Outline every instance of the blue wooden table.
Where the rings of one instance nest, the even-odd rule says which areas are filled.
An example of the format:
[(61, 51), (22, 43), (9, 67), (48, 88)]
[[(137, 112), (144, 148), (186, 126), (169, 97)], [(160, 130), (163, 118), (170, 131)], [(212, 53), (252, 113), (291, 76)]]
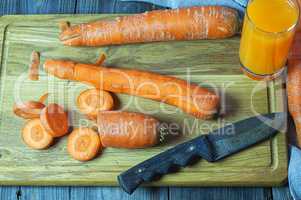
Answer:
[[(286, 200), (291, 199), (289, 192), (288, 187), (272, 188), (189, 188), (172, 187), (152, 188), (139, 188), (131, 197), (117, 187), (28, 187), (19, 186), (9, 187), (4, 186), (0, 188), (0, 200), (75, 200), (79, 199), (84, 200), (109, 199), (128, 199), (147, 200), (151, 199), (158, 200), (182, 200), (186, 199), (199, 200), (241, 200), (245, 199), (256, 200)], [(121, 2), (117, 0), (0, 0), (0, 15), (15, 14), (54, 14), (95, 13), (132, 13), (143, 12), (149, 10), (162, 8), (151, 4), (131, 2)]]

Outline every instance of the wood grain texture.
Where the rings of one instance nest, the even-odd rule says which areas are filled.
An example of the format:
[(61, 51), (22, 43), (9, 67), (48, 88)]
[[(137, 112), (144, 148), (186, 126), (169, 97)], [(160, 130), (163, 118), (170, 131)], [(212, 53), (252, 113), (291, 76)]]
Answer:
[[(5, 136), (0, 141), (1, 146), (0, 153), (2, 157), (0, 161), (0, 184), (19, 184), (68, 185), (72, 184), (87, 185), (95, 184), (102, 185), (116, 185), (116, 176), (122, 171), (180, 142), (241, 119), (254, 115), (254, 110), (261, 114), (269, 111), (269, 96), (265, 85), (257, 91), (258, 82), (250, 80), (241, 74), (237, 57), (239, 37), (224, 40), (183, 42), (166, 42), (138, 45), (129, 45), (99, 48), (75, 48), (65, 47), (60, 44), (57, 38), (58, 31), (57, 22), (63, 19), (79, 22), (102, 18), (113, 17), (108, 15), (89, 16), (63, 17), (58, 16), (28, 17), (23, 16), (2, 18), (13, 18), (6, 32), (3, 53), (3, 62), (1, 70), (1, 79), (0, 132)], [(25, 147), (19, 136), (20, 130), (24, 122), (13, 115), (11, 108), (17, 93), (15, 89), (20, 87), (19, 94), (22, 100), (36, 98), (47, 91), (51, 93), (50, 101), (55, 101), (66, 106), (72, 114), (73, 125), (77, 126), (86, 122), (78, 112), (74, 104), (74, 100), (80, 91), (87, 87), (79, 83), (64, 81), (49, 77), (42, 70), (39, 83), (25, 79), (23, 81), (20, 75), (27, 75), (27, 67), (29, 56), (32, 50), (41, 51), (42, 61), (47, 57), (56, 58), (67, 58), (86, 63), (93, 62), (101, 52), (105, 52), (108, 58), (105, 65), (148, 70), (176, 76), (219, 91), (223, 102), (221, 109), (225, 116), (217, 120), (206, 121), (198, 120), (185, 114), (171, 106), (136, 97), (132, 97), (125, 95), (117, 95), (120, 101), (120, 107), (132, 111), (150, 113), (162, 121), (167, 123), (176, 122), (181, 128), (182, 135), (156, 147), (143, 150), (124, 150), (107, 148), (99, 158), (87, 163), (82, 164), (71, 159), (66, 152), (66, 142), (65, 138), (56, 143), (53, 147), (45, 151), (34, 151)], [(286, 175), (286, 161), (286, 152), (284, 134), (279, 134), (272, 142), (268, 141), (214, 164), (202, 160), (193, 166), (180, 170), (177, 175), (167, 175), (152, 185), (211, 185), (270, 185), (282, 183)], [(266, 177), (258, 179), (263, 172)]]
[(68, 13), (74, 13), (75, 10), (76, 0), (24, 0), (0, 0), (0, 15), (15, 14), (48, 14), (53, 13), (51, 14)]
[(15, 187), (1, 186), (0, 189), (0, 199), (7, 200), (19, 200), (18, 197), (19, 199), (20, 192), (19, 187)]
[(18, 200), (70, 200), (70, 188), (68, 187), (21, 187), (21, 192), (19, 197)]
[(169, 193), (169, 199), (172, 200), (183, 200), (181, 199), (190, 200), (209, 200), (207, 199), (214, 200), (265, 200), (272, 199), (272, 197), (269, 189), (261, 188), (240, 188), (242, 187), (234, 188), (181, 188), (175, 187), (177, 188), (170, 188)]
[(124, 2), (117, 0), (77, 0), (76, 13), (86, 14), (97, 13), (139, 13), (156, 9), (164, 8), (162, 7), (153, 5), (153, 4), (137, 2)]
[(288, 186), (284, 187), (276, 187), (272, 188), (272, 190), (273, 200), (293, 200), (293, 199), (290, 193), (289, 188)]
[(124, 200), (168, 200), (168, 188), (141, 188), (137, 189), (134, 194), (130, 195), (129, 195), (117, 187), (101, 187), (103, 188), (97, 187), (71, 187), (70, 198), (71, 199), (90, 200), (94, 199), (101, 200), (113, 199)]

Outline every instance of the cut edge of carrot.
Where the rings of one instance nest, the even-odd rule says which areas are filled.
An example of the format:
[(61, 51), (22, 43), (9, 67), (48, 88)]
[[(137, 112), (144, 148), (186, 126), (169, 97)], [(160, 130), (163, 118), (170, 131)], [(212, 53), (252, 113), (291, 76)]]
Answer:
[(36, 51), (32, 51), (30, 59), (29, 72), (29, 78), (30, 80), (35, 81), (39, 80), (39, 73), (40, 57), (40, 53)]

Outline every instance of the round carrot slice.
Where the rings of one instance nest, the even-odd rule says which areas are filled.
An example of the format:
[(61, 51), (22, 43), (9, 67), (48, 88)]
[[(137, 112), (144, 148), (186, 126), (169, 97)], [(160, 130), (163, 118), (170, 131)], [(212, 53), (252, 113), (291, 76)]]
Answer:
[(74, 129), (70, 135), (68, 136), (67, 149), (69, 154), (75, 159), (81, 161), (87, 161), (92, 159), (98, 154), (101, 149), (101, 144), (99, 136), (97, 132), (90, 128), (85, 128), (81, 127), (81, 128)]
[(44, 149), (48, 147), (52, 144), (53, 140), (53, 138), (43, 127), (41, 123), (40, 119), (34, 119), (27, 121), (22, 130), (22, 137), (24, 142), (30, 147), (34, 149)]
[(50, 133), (53, 137), (60, 137), (66, 135), (68, 132), (69, 126), (68, 119), (68, 115), (60, 105), (53, 103), (51, 104), (50, 104), (46, 107), (42, 109), (40, 116), (41, 122), (46, 131)]
[(26, 101), (28, 102), (15, 103), (13, 107), (13, 112), (18, 116), (27, 119), (39, 118), (42, 110), (45, 106), (43, 103), (35, 101)]
[(112, 110), (112, 109), (114, 105), (114, 101), (112, 96), (109, 92), (101, 90), (95, 89), (89, 89), (80, 93), (80, 94), (77, 99), (77, 106), (81, 113), (85, 114), (88, 118), (92, 119), (96, 119), (97, 117), (97, 113), (100, 111), (105, 111)]

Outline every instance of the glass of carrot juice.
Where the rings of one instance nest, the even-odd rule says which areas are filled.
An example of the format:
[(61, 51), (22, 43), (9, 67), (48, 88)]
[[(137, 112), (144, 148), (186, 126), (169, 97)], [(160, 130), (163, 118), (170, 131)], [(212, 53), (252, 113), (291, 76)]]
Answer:
[(241, 67), (244, 73), (251, 78), (257, 80), (270, 80), (275, 78), (280, 75), (284, 68), (285, 67), (290, 47), (292, 43), (299, 16), (299, 6), (297, 0), (250, 0), (246, 10), (241, 38), (239, 54), (240, 56)]

